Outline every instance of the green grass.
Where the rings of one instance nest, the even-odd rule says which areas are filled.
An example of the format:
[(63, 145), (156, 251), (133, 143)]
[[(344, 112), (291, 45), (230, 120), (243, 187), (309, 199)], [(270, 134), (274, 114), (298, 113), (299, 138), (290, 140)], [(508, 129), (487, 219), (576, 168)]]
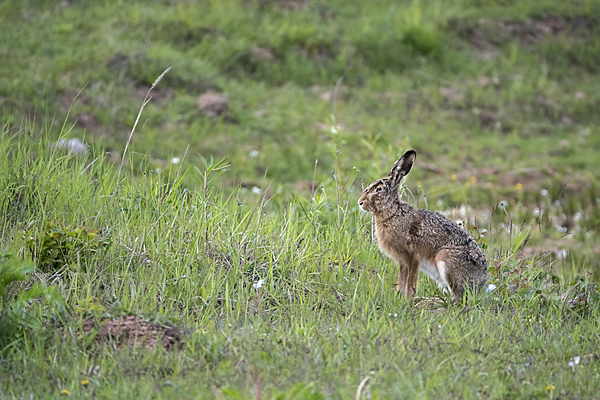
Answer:
[[(8, 0), (0, 4), (0, 102), (4, 112), (0, 156), (0, 398), (62, 397), (128, 398), (357, 398), (387, 398), (593, 398), (599, 391), (599, 297), (594, 281), (600, 272), (597, 242), (600, 223), (599, 161), (598, 2), (502, 1), (311, 1), (299, 9), (258, 1), (41, 2)], [(464, 223), (485, 250), (495, 291), (490, 295), (426, 310), (392, 294), (398, 267), (380, 253), (372, 239), (370, 215), (359, 211), (355, 202), (363, 186), (384, 175), (398, 156), (409, 147), (420, 153), (403, 195), (415, 206), (436, 210)], [(169, 350), (136, 348), (96, 341), (96, 332), (82, 333), (84, 321), (132, 315), (181, 329), (184, 343)], [(230, 111), (216, 121), (199, 113), (196, 98), (207, 91), (227, 92)], [(77, 137), (91, 144), (87, 157), (68, 156), (47, 146), (58, 139)], [(169, 66), (174, 66), (152, 92), (118, 172), (125, 145), (149, 85)], [(418, 296), (444, 296), (428, 278), (420, 276)], [(324, 95), (344, 73), (335, 108)], [(273, 59), (265, 59), (254, 48), (267, 49)], [(555, 33), (542, 33), (547, 26), (560, 26)]]
[[(397, 268), (380, 253), (371, 239), (371, 221), (338, 186), (324, 186), (313, 200), (298, 196), (289, 202), (279, 193), (269, 199), (207, 186), (206, 190), (187, 191), (179, 180), (165, 183), (164, 174), (177, 175), (175, 170), (137, 178), (127, 171), (121, 184), (117, 184), (118, 171), (105, 159), (82, 158), (49, 152), (43, 139), (38, 144), (17, 142), (5, 132), (1, 150), (7, 155), (1, 166), (3, 179), (2, 236), (9, 251), (35, 261), (38, 270), (29, 282), (58, 288), (62, 299), (15, 303), (10, 298), (28, 290), (30, 283), (10, 286), (8, 302), (3, 303), (1, 385), (3, 397), (58, 396), (63, 389), (76, 396), (132, 398), (169, 396), (253, 398), (259, 390), (265, 398), (347, 398), (354, 395), (361, 380), (370, 377), (362, 392), (376, 398), (446, 396), (451, 398), (542, 396), (590, 397), (597, 392), (598, 294), (585, 267), (570, 256), (558, 262), (552, 254), (526, 259), (519, 252), (530, 232), (539, 241), (545, 230), (513, 227), (510, 234), (502, 226), (510, 217), (499, 211), (490, 221), (488, 235), (479, 237), (490, 264), (490, 281), (499, 286), (489, 298), (470, 299), (464, 306), (444, 304), (432, 311), (415, 307), (392, 294)], [(184, 344), (178, 349), (147, 350), (94, 343), (94, 333), (81, 334), (82, 320), (130, 314), (176, 326), (184, 331)], [(434, 283), (421, 277), (418, 296), (441, 296)], [(577, 355), (583, 360), (574, 369), (567, 365)], [(194, 168), (182, 174), (199, 174)]]

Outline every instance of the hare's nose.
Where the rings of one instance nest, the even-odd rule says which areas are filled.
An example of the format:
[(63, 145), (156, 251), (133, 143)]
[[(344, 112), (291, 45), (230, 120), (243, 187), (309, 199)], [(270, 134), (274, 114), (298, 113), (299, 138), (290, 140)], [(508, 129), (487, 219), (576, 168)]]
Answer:
[(360, 201), (358, 202), (359, 206), (362, 206), (363, 203), (364, 202)]

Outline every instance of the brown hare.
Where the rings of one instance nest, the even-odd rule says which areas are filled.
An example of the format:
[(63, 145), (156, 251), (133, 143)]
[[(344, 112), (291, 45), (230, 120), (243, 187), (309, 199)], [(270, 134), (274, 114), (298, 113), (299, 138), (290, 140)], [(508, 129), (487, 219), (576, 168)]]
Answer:
[(373, 213), (375, 235), (380, 249), (387, 255), (398, 262), (400, 268), (395, 293), (401, 292), (410, 299), (416, 294), (419, 269), (436, 281), (441, 288), (449, 291), (454, 299), (462, 300), (464, 291), (467, 287), (474, 291), (485, 290), (487, 275), (487, 264), (485, 256), (473, 238), (462, 228), (452, 221), (435, 212), (414, 208), (399, 198), (399, 186), (402, 180), (410, 171), (416, 158), (416, 151), (410, 150), (404, 153), (388, 173), (388, 177), (377, 180), (369, 185), (362, 194), (357, 204), (364, 210)]

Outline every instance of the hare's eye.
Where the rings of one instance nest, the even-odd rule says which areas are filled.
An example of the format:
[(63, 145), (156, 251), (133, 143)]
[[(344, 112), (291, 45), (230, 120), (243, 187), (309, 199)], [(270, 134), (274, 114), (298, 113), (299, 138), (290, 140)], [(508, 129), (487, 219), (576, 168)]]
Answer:
[(376, 190), (376, 193), (378, 193), (382, 192), (382, 188), (380, 187), (379, 186)]

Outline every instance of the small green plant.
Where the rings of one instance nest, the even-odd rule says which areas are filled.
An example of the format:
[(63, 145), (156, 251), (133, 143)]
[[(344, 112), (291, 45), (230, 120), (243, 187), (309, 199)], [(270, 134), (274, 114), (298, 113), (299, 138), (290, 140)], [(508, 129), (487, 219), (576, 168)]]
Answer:
[(99, 318), (105, 314), (106, 308), (101, 304), (97, 298), (93, 297), (89, 297), (77, 300), (77, 305), (75, 311), (83, 317), (92, 317)]
[(0, 253), (0, 298), (2, 302), (0, 306), (0, 309), (4, 310), (7, 303), (7, 288), (11, 283), (26, 280), (26, 274), (34, 272), (34, 266), (32, 262), (22, 262), (18, 260), (10, 253)]
[(0, 340), (13, 337), (23, 325), (33, 318), (32, 314), (28, 312), (31, 305), (35, 299), (43, 298), (47, 301), (62, 304), (62, 298), (53, 286), (47, 288), (40, 284), (26, 285), (16, 286), (20, 283), (28, 281), (28, 274), (34, 273), (34, 265), (31, 260), (23, 261), (19, 259), (10, 253), (0, 252)]
[(99, 253), (105, 247), (110, 243), (104, 238), (100, 230), (90, 228), (83, 226), (72, 228), (64, 227), (59, 225), (54, 221), (46, 221), (43, 229), (41, 233), (36, 234), (32, 228), (26, 228), (22, 234), (29, 252), (37, 261), (38, 269), (44, 272), (50, 272), (58, 270), (68, 265), (72, 265), (76, 264), (81, 266), (84, 259), (90, 258), (97, 258)]

